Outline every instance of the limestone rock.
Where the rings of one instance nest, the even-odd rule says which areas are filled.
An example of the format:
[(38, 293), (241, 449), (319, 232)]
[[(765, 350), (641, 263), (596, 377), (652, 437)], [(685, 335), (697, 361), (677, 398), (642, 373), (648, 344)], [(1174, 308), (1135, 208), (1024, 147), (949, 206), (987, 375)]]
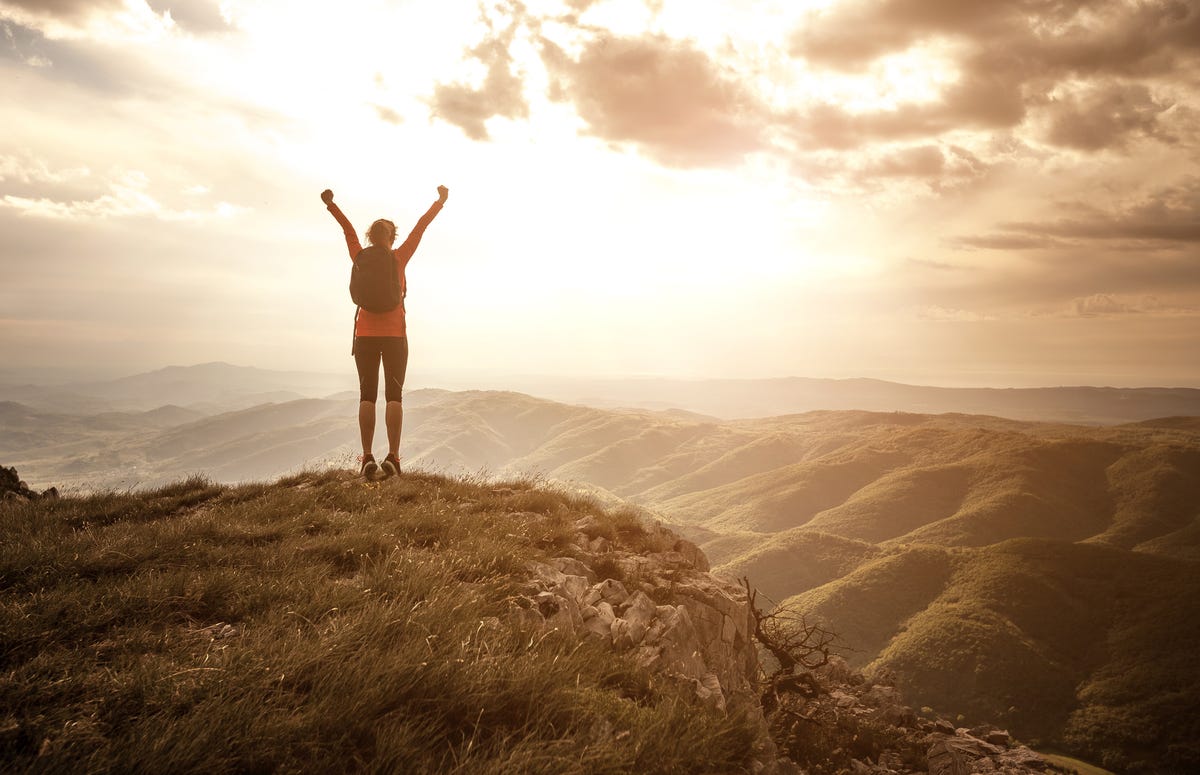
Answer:
[(682, 556), (686, 562), (698, 571), (706, 573), (710, 571), (708, 559), (700, 548), (692, 542), (681, 538), (673, 545), (673, 550)]
[(630, 596), (624, 585), (620, 581), (613, 579), (606, 579), (594, 587), (600, 596), (600, 599), (614, 606), (622, 605), (628, 600)]
[(613, 645), (620, 649), (628, 649), (640, 644), (648, 631), (652, 620), (656, 614), (656, 607), (653, 601), (643, 593), (639, 591), (632, 596), (624, 605), (620, 617), (613, 622), (612, 627)]
[(558, 557), (550, 560), (548, 564), (555, 569), (565, 574), (570, 575), (582, 576), (587, 580), (589, 584), (595, 582), (595, 575), (594, 571), (582, 562), (576, 559), (568, 557)]
[[(778, 760), (754, 685), (758, 672), (758, 657), (753, 635), (753, 618), (743, 589), (732, 580), (718, 579), (708, 574), (708, 561), (699, 548), (659, 525), (648, 528), (643, 543), (657, 550), (646, 554), (638, 553), (605, 536), (605, 527), (590, 515), (575, 522), (577, 555), (530, 563), (529, 591), (511, 610), (523, 626), (572, 632), (578, 637), (609, 643), (612, 648), (629, 652), (636, 663), (691, 689), (697, 701), (723, 712), (745, 712), (758, 719), (759, 732), (755, 745), (761, 755), (753, 771), (767, 774), (800, 772), (793, 764), (789, 770)], [(605, 578), (596, 572), (594, 558), (601, 552), (613, 578)]]

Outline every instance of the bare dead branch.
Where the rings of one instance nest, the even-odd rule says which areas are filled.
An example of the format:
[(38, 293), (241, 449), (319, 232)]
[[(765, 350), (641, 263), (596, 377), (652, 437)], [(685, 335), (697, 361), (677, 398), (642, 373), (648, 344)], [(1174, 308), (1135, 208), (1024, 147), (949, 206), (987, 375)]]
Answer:
[(757, 605), (758, 591), (751, 586), (748, 577), (743, 577), (742, 582), (745, 589), (755, 623), (754, 635), (758, 642), (774, 656), (780, 667), (766, 677), (766, 686), (762, 694), (763, 710), (769, 714), (780, 707), (780, 693), (799, 694), (810, 697), (816, 696), (822, 689), (812, 672), (828, 663), (837, 645), (838, 636), (818, 625), (808, 623), (803, 616), (788, 608), (776, 606), (769, 612), (763, 612)]

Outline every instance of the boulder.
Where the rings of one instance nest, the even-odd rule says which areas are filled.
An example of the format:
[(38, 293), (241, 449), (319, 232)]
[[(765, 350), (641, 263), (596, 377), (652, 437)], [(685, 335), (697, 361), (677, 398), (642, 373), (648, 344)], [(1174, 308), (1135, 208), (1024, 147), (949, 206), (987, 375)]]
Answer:
[(582, 576), (587, 580), (589, 584), (595, 582), (595, 575), (594, 571), (582, 562), (576, 559), (568, 557), (559, 557), (549, 560), (548, 564), (555, 569), (565, 574), (570, 575)]
[(710, 571), (710, 566), (707, 557), (697, 545), (690, 541), (680, 538), (673, 546), (673, 551), (677, 552), (683, 559), (697, 571), (706, 573)]
[(624, 585), (620, 581), (613, 579), (606, 579), (595, 586), (594, 588), (598, 593), (600, 599), (614, 606), (622, 605), (628, 600), (630, 596)]
[(15, 468), (0, 466), (0, 498), (5, 502), (24, 502), (44, 498), (57, 498), (59, 494), (56, 487), (51, 487), (40, 494), (30, 488), (25, 481), (21, 480)]
[(614, 646), (620, 649), (628, 649), (640, 644), (648, 631), (651, 623), (656, 614), (656, 607), (653, 601), (643, 593), (639, 591), (632, 596), (622, 608), (621, 616), (612, 623), (612, 636)]

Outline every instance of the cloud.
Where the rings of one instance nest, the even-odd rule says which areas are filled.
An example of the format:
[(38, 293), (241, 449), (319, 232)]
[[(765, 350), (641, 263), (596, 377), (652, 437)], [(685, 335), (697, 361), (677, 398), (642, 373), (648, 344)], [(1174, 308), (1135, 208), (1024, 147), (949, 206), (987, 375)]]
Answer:
[[(794, 11), (795, 32), (753, 42), (686, 37), (653, 12), (645, 32), (602, 27), (590, 0), (538, 4), (537, 10), (506, 0), (483, 14), (487, 37), (467, 53), (468, 62), (484, 66), (477, 82), (440, 83), (429, 100), (433, 116), (459, 126), (472, 140), (489, 140), (486, 121), (495, 116), (524, 120), (540, 108), (535, 92), (544, 82), (548, 99), (572, 107), (587, 134), (619, 148), (633, 148), (666, 167), (735, 167), (755, 153), (810, 180), (840, 187), (842, 193), (873, 193), (918, 187), (937, 194), (985, 183), (997, 165), (1018, 165), (1031, 175), (1067, 151), (1128, 153), (1143, 141), (1178, 145), (1192, 140), (1191, 104), (1200, 98), (1200, 85), (1183, 75), (1200, 58), (1200, 6), (1175, 0), (1052, 0), (929, 2), (918, 0), (845, 0), (815, 14)], [(963, 245), (1017, 244), (1012, 236), (965, 237)], [(543, 73), (525, 55), (530, 46), (538, 50)]]
[(403, 118), (398, 112), (391, 108), (377, 104), (373, 104), (372, 106), (381, 120), (396, 125), (403, 123)]
[(110, 218), (149, 217), (164, 221), (200, 221), (215, 218), (226, 218), (242, 213), (244, 209), (226, 202), (219, 202), (209, 210), (177, 210), (165, 206), (149, 193), (149, 179), (140, 171), (130, 171), (109, 182), (105, 193), (87, 200), (62, 200), (49, 197), (29, 197), (6, 194), (0, 198), (0, 208), (9, 208), (24, 216), (69, 221), (85, 221)]
[(949, 243), (954, 247), (1009, 251), (1031, 250), (1058, 247), (1064, 245), (1061, 241), (1041, 236), (1017, 233), (999, 233), (995, 234), (971, 235), (953, 238)]
[(924, 39), (948, 39), (967, 48), (973, 55), (989, 49), (1009, 62), (1013, 71), (1029, 76), (1040, 74), (1157, 73), (1173, 70), (1177, 57), (1194, 55), (1200, 46), (1200, 11), (1195, 4), (1176, 0), (1145, 0), (1136, 4), (1118, 0), (1024, 0), (1020, 2), (996, 2), (992, 0), (958, 0), (954, 2), (924, 2), (920, 0), (850, 0), (809, 16), (792, 37), (792, 53), (825, 66), (851, 70), (861, 68), (881, 56), (905, 50)]
[(918, 319), (937, 322), (981, 322), (999, 320), (996, 315), (955, 308), (951, 308), (935, 305), (930, 305), (917, 309), (916, 314)]
[(970, 267), (959, 264), (954, 264), (946, 262), (927, 259), (908, 258), (903, 261), (905, 265), (912, 268), (922, 270), (931, 270), (937, 272), (960, 272), (972, 269)]
[(143, 96), (154, 99), (170, 98), (178, 83), (167, 71), (147, 66), (146, 62), (135, 50), (88, 39), (56, 39), (33, 27), (6, 21), (0, 21), (8, 45), (0, 48), (0, 68), (6, 70), (5, 61), (17, 63), (17, 67), (34, 67), (39, 74), (58, 83), (67, 82), (114, 97)]
[(1160, 116), (1172, 107), (1173, 103), (1157, 99), (1145, 84), (1108, 82), (1088, 85), (1072, 93), (1051, 99), (1045, 109), (1047, 125), (1045, 139), (1055, 145), (1089, 151), (1125, 147), (1130, 139), (1138, 136), (1171, 139), (1159, 123)]
[(1160, 188), (1145, 196), (1109, 210), (1090, 206), (1080, 207), (1081, 215), (1044, 221), (1007, 223), (1001, 225), (1005, 230), (1033, 237), (1044, 237), (1080, 240), (1143, 240), (1170, 243), (1200, 243), (1200, 179), (1192, 178), (1179, 185)]
[[(159, 39), (170, 30), (172, 24), (167, 14), (157, 14), (145, 0), (47, 0), (0, 0), (0, 19), (35, 29), (54, 40), (69, 40), (126, 44)], [(206, 0), (193, 0), (198, 6)]]
[(592, 134), (609, 142), (633, 144), (660, 162), (673, 166), (714, 165), (738, 162), (748, 153), (765, 148), (765, 108), (735, 75), (722, 70), (709, 56), (690, 43), (656, 35), (626, 38), (602, 31), (585, 43), (577, 57), (569, 56), (561, 47), (543, 37), (541, 41), (543, 58), (554, 82), (553, 94), (572, 103)]
[(1073, 299), (1072, 310), (1075, 315), (1085, 317), (1101, 315), (1140, 313), (1141, 309), (1136, 306), (1120, 301), (1110, 294), (1097, 293), (1090, 296)]
[(838, 187), (848, 191), (869, 192), (899, 187), (906, 192), (920, 191), (941, 193), (961, 189), (984, 179), (994, 165), (961, 146), (950, 144), (923, 143), (912, 145), (889, 145), (877, 150), (863, 150), (852, 154), (826, 151), (796, 153), (792, 169), (795, 174), (828, 190)]
[(27, 154), (16, 155), (8, 154), (0, 154), (0, 182), (29, 184), (46, 183), (58, 184), (72, 182), (87, 178), (91, 175), (90, 169), (82, 167), (54, 170), (43, 160)]
[(1006, 222), (998, 225), (999, 231), (986, 234), (958, 236), (948, 241), (955, 247), (1008, 251), (1059, 248), (1082, 243), (1112, 243), (1118, 249), (1124, 247), (1123, 243), (1157, 243), (1161, 247), (1184, 247), (1200, 243), (1200, 179), (1190, 178), (1175, 186), (1161, 187), (1141, 197), (1107, 209), (1084, 203), (1059, 206), (1073, 212), (1068, 216), (1040, 221)]
[(234, 29), (223, 12), (219, 0), (145, 0), (141, 2), (128, 2), (124, 0), (0, 0), (0, 15), (14, 17), (21, 22), (51, 29), (58, 36), (76, 37), (96, 33), (98, 24), (109, 32), (124, 26), (136, 31), (156, 27), (162, 28), (167, 17), (179, 28), (189, 33), (200, 35), (224, 33)]
[[(1006, 309), (1023, 315), (1078, 316), (1085, 311), (1098, 312), (1106, 307), (1096, 294), (1112, 296), (1120, 304), (1143, 313), (1176, 314), (1180, 310), (1200, 308), (1200, 250), (1154, 251), (1066, 246), (1002, 260), (976, 262), (970, 273), (930, 272), (915, 274), (908, 270), (895, 274), (894, 285), (907, 286), (907, 294), (926, 303), (971, 309)], [(1148, 297), (1170, 300), (1155, 308), (1143, 300)], [(1109, 305), (1110, 314), (1118, 308)]]
[(902, 149), (871, 160), (862, 168), (862, 174), (872, 177), (919, 177), (923, 178), (940, 176), (946, 167), (946, 157), (937, 145), (923, 144)]
[(1174, 306), (1163, 303), (1157, 296), (1145, 296), (1134, 298), (1106, 293), (1096, 293), (1090, 295), (1073, 299), (1067, 308), (1058, 312), (1058, 316), (1071, 317), (1103, 317), (1134, 315), (1153, 315), (1168, 316), (1193, 315), (1200, 314), (1200, 308), (1185, 306)]
[(469, 138), (479, 141), (489, 140), (489, 134), (484, 122), (496, 116), (512, 119), (526, 118), (529, 114), (529, 106), (523, 94), (523, 80), (514, 70), (514, 60), (509, 50), (524, 18), (519, 6), (508, 9), (512, 14), (507, 26), (501, 29), (485, 14), (482, 20), (490, 32), (480, 43), (468, 50), (468, 58), (476, 60), (484, 66), (486, 73), (480, 86), (473, 86), (462, 83), (437, 83), (430, 101), (431, 115), (459, 127)]
[[(882, 57), (932, 43), (954, 52), (958, 76), (931, 104), (905, 104), (892, 111), (853, 113), (837, 105), (819, 105), (796, 115), (800, 141), (817, 147), (852, 148), (871, 141), (935, 136), (958, 129), (1000, 129), (1020, 127), (1034, 113), (1047, 128), (1044, 139), (1053, 144), (1088, 151), (1124, 147), (1133, 136), (1171, 138), (1157, 123), (1172, 103), (1153, 91), (1196, 62), (1200, 49), (1200, 5), (1173, 0), (1151, 0), (1134, 5), (1120, 0), (1031, 0), (1015, 3), (970, 0), (936, 3), (913, 0), (853, 0), (809, 16), (792, 37), (791, 52), (814, 66), (859, 73)], [(1196, 83), (1174, 78), (1192, 95)]]
[(16, 10), (34, 13), (41, 16), (52, 17), (67, 21), (81, 22), (98, 13), (115, 12), (121, 10), (125, 5), (124, 0), (3, 0), (0, 4), (0, 12)]
[(158, 14), (168, 14), (177, 25), (188, 32), (201, 35), (224, 33), (234, 29), (222, 13), (218, 3), (211, 0), (147, 0), (147, 4)]

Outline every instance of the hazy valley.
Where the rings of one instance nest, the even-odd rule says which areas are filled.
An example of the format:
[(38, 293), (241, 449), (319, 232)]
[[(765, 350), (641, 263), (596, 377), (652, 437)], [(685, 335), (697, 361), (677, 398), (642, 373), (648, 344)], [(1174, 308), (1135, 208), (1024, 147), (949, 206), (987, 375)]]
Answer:
[[(1020, 736), (1064, 747), (1119, 769), (1141, 765), (1167, 772), (1200, 759), (1200, 659), (1194, 654), (1200, 627), (1200, 418), (1179, 416), (1093, 427), (975, 415), (836, 410), (728, 421), (684, 410), (604, 409), (504, 392), (424, 390), (406, 393), (404, 464), (449, 473), (532, 474), (647, 508), (699, 543), (719, 571), (746, 577), (775, 601), (790, 603), (842, 635), (853, 664), (895, 671), (906, 694), (941, 711), (1005, 723)], [(38, 408), (16, 401), (0, 404), (0, 456), (36, 486), (125, 488), (156, 485), (198, 472), (223, 482), (267, 478), (305, 467), (351, 466), (356, 453), (355, 395), (343, 393), (206, 414), (203, 394), (193, 405), (82, 414)]]

